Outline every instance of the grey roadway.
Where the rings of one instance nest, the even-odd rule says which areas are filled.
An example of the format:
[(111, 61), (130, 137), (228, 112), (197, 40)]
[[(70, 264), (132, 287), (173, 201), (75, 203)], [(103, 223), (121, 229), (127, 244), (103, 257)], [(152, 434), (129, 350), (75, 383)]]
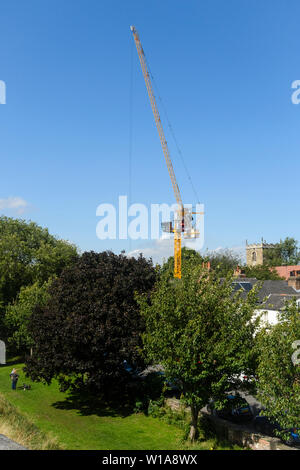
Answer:
[(26, 448), (22, 446), (11, 440), (5, 436), (1, 434), (0, 435), (0, 450), (26, 450)]

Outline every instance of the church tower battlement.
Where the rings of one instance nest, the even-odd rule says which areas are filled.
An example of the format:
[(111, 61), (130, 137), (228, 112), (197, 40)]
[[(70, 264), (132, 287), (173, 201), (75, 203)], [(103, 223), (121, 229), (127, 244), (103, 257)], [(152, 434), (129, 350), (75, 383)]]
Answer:
[(247, 266), (251, 267), (252, 266), (263, 265), (264, 263), (264, 257), (267, 250), (276, 247), (272, 244), (267, 244), (262, 237), (261, 243), (255, 244), (248, 244), (247, 240), (246, 242), (246, 258)]

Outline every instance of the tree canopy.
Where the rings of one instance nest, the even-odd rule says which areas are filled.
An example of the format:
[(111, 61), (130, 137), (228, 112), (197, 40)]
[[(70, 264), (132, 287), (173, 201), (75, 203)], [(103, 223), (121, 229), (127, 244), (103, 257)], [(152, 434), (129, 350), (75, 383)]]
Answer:
[[(183, 271), (184, 269), (185, 264), (190, 262), (196, 265), (199, 264), (201, 266), (204, 260), (200, 253), (195, 250), (185, 247), (183, 247), (181, 251), (181, 255), (182, 267)], [(164, 262), (162, 266), (160, 271), (162, 276), (163, 275), (167, 275), (165, 274), (167, 273), (169, 277), (173, 277), (174, 267), (174, 256), (170, 256), (166, 262)]]
[(281, 280), (282, 278), (278, 275), (277, 271), (268, 266), (264, 265), (259, 265), (255, 266), (245, 266), (243, 269), (246, 276), (246, 277), (251, 278), (255, 278), (258, 280)]
[[(36, 223), (23, 220), (10, 218), (2, 216), (0, 219), (0, 338), (6, 341), (12, 339), (5, 318), (7, 306), (15, 302), (21, 289), (36, 283), (40, 286), (46, 282), (52, 277), (60, 274), (64, 268), (71, 265), (77, 258), (77, 250), (75, 246), (66, 241), (58, 239), (54, 236), (49, 234), (48, 229), (40, 227)], [(21, 317), (15, 324), (22, 328)], [(14, 312), (16, 321), (16, 316), (18, 308)], [(9, 341), (9, 345), (12, 345), (14, 341)], [(18, 342), (19, 341), (15, 341), (15, 346)], [(17, 335), (17, 331), (13, 332)]]
[(22, 287), (15, 301), (6, 308), (5, 318), (4, 322), (8, 332), (8, 344), (14, 349), (19, 352), (24, 352), (33, 347), (33, 342), (27, 329), (27, 326), (36, 305), (44, 306), (49, 299), (49, 295), (48, 290), (53, 280), (50, 279), (41, 285), (37, 282), (31, 285)]
[(139, 307), (135, 299), (135, 292), (146, 293), (152, 289), (156, 278), (156, 272), (151, 263), (141, 256), (137, 259), (115, 254), (111, 252), (96, 253), (86, 251), (74, 265), (64, 271), (50, 286), (50, 298), (46, 306), (36, 308), (29, 322), (28, 330), (33, 342), (33, 356), (26, 359), (26, 373), (34, 380), (42, 380), (49, 384), (54, 377), (58, 379), (62, 389), (75, 388), (83, 385), (91, 388), (98, 393), (111, 394), (113, 390), (120, 390), (129, 378), (129, 373), (125, 370), (124, 360), (134, 369), (143, 365), (140, 350), (142, 346), (141, 334), (144, 329), (144, 321), (140, 315)]
[[(184, 272), (184, 267), (187, 262), (188, 266), (191, 263), (196, 266), (197, 265), (201, 266), (206, 263), (210, 262), (210, 268), (218, 273), (218, 275), (225, 277), (229, 273), (233, 274), (234, 271), (241, 262), (240, 258), (237, 254), (232, 251), (228, 249), (223, 250), (219, 251), (205, 252), (203, 255), (195, 250), (186, 247), (182, 247), (182, 269)], [(161, 274), (164, 275), (167, 271), (172, 277), (174, 268), (174, 258), (172, 255), (162, 266), (161, 270)]]
[(266, 250), (264, 263), (269, 266), (294, 265), (300, 264), (300, 251), (298, 247), (298, 242), (293, 238), (288, 237), (284, 240), (280, 240), (280, 242), (275, 244), (274, 248), (270, 248)]
[(210, 261), (211, 269), (217, 272), (218, 275), (226, 277), (229, 273), (233, 274), (234, 270), (236, 269), (238, 265), (241, 265), (241, 260), (239, 255), (233, 251), (229, 249), (223, 249), (225, 250), (211, 252), (206, 255), (206, 260)]
[(146, 322), (146, 331), (143, 336), (145, 350), (149, 360), (164, 367), (165, 373), (169, 381), (179, 384), (185, 403), (191, 407), (192, 414), (191, 439), (195, 439), (199, 409), (206, 405), (211, 397), (216, 398), (216, 405), (220, 406), (224, 399), (224, 391), (230, 387), (230, 380), (242, 373), (250, 374), (254, 368), (253, 344), (257, 323), (253, 318), (257, 299), (256, 288), (251, 291), (246, 299), (242, 298), (240, 292), (233, 293), (231, 276), (223, 279), (201, 266), (190, 263), (185, 265), (185, 272), (182, 280), (170, 282), (168, 276), (163, 276), (158, 282), (151, 296), (150, 302), (145, 296), (140, 297), (141, 312)]
[(33, 222), (27, 222), (23, 220), (4, 217), (0, 217), (0, 300), (5, 305), (14, 300), (22, 287), (30, 285), (36, 282), (42, 283), (48, 280), (51, 276), (60, 274), (65, 267), (71, 264), (78, 254), (75, 246), (63, 240), (60, 240), (49, 234), (48, 229), (39, 226)]
[(258, 379), (258, 397), (262, 404), (266, 409), (263, 414), (279, 424), (281, 428), (280, 435), (284, 438), (285, 431), (291, 428), (300, 428), (300, 316), (298, 307), (296, 301), (292, 301), (279, 315), (279, 321), (276, 325), (262, 329), (258, 336), (259, 354), (259, 363), (257, 371)]

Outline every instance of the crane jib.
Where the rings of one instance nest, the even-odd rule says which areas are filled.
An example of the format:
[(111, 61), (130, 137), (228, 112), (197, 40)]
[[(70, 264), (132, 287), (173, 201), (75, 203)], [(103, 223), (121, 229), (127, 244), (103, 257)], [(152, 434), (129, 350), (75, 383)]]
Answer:
[(174, 235), (174, 277), (181, 279), (181, 233), (184, 229), (184, 223), (182, 223), (184, 216), (184, 209), (179, 188), (176, 179), (174, 170), (170, 156), (161, 121), (152, 87), (150, 75), (145, 59), (145, 54), (140, 41), (139, 36), (134, 26), (129, 27), (133, 34), (146, 86), (156, 125), (161, 143), (174, 193), (176, 201), (179, 207), (177, 214), (177, 224), (176, 222), (173, 229)]
[(180, 192), (176, 179), (175, 174), (169, 152), (167, 143), (162, 126), (155, 98), (153, 91), (149, 72), (144, 58), (145, 56), (138, 34), (135, 28), (131, 25), (131, 30), (133, 34), (139, 57), (144, 78), (150, 101), (156, 124), (167, 166), (171, 180), (173, 189), (175, 196), (176, 201), (179, 206), (183, 208), (183, 205), (181, 197)]

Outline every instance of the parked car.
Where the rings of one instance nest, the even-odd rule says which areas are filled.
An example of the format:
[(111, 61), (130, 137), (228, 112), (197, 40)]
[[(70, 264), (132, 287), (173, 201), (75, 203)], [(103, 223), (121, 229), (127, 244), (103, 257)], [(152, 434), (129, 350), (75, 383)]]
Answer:
[(165, 376), (165, 372), (161, 371), (157, 373), (164, 378), (165, 383), (167, 387), (165, 394), (167, 396), (179, 398), (181, 394), (181, 383), (179, 379), (176, 379), (176, 378), (171, 381), (168, 381)]
[(226, 403), (224, 407), (220, 410), (216, 409), (215, 406), (214, 401), (211, 401), (208, 408), (213, 414), (221, 418), (237, 423), (244, 423), (249, 422), (253, 420), (253, 414), (249, 405), (248, 402), (238, 394), (228, 394), (226, 397)]
[(256, 431), (261, 433), (272, 437), (276, 436), (276, 430), (280, 430), (280, 426), (276, 423), (271, 421), (270, 419), (265, 416), (261, 415), (257, 415), (254, 420), (253, 423), (254, 427)]
[[(278, 437), (275, 430), (282, 431), (281, 427), (276, 421), (269, 418), (263, 415), (259, 415), (255, 417), (253, 424), (256, 431), (261, 433), (267, 435), (274, 437)], [(295, 445), (300, 446), (300, 428), (291, 428), (286, 430), (285, 430), (289, 435), (289, 437), (285, 439), (286, 438), (281, 438), (284, 443), (288, 445)]]

